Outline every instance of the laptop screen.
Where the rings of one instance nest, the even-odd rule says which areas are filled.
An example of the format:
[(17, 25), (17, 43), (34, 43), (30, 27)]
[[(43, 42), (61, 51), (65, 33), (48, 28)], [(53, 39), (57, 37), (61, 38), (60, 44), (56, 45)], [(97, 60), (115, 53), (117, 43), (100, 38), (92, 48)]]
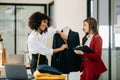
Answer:
[(28, 77), (25, 65), (13, 64), (5, 64), (5, 70), (7, 80), (8, 79), (10, 79), (15, 80), (13, 79), (18, 80), (28, 80)]
[(24, 64), (24, 55), (22, 54), (15, 54), (17, 55), (13, 54), (9, 54), (7, 58), (7, 64)]

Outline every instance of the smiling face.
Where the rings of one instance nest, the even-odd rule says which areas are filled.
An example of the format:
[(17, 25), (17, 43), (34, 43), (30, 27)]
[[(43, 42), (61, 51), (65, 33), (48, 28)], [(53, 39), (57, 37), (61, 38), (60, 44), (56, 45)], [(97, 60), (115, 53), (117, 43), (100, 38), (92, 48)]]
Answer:
[(45, 31), (48, 27), (48, 20), (46, 19), (44, 20), (42, 20), (40, 25), (38, 29), (38, 30), (40, 33)]
[(38, 33), (42, 33), (45, 32), (43, 33), (47, 32), (47, 28), (50, 27), (50, 19), (47, 15), (40, 12), (36, 12), (30, 16), (29, 19), (29, 20), (28, 24), (32, 31), (33, 30), (40, 32)]

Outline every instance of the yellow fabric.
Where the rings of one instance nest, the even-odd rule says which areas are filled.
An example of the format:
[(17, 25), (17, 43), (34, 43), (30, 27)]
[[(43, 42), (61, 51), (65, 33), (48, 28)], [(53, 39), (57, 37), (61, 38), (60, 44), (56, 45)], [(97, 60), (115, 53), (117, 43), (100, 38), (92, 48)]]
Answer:
[(40, 73), (37, 69), (34, 73), (34, 76), (36, 80), (65, 80), (65, 75), (61, 74), (62, 75), (55, 75), (47, 73)]

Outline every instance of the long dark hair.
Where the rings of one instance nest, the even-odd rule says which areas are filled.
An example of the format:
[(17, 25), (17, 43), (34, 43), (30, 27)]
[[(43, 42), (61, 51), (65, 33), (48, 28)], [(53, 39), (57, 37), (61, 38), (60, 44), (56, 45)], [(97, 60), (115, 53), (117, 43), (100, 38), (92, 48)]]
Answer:
[[(83, 23), (86, 22), (87, 22), (89, 26), (89, 30), (92, 30), (93, 34), (99, 34), (98, 31), (97, 26), (97, 22), (94, 18), (88, 17), (90, 18), (86, 18), (83, 22)], [(82, 40), (82, 45), (84, 45), (87, 39), (87, 37), (86, 36), (90, 33), (86, 33)]]

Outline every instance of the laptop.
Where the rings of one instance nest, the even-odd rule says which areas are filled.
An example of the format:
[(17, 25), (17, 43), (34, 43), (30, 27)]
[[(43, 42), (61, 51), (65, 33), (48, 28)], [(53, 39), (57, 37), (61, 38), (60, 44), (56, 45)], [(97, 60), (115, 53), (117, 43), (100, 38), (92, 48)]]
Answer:
[(6, 78), (10, 80), (29, 80), (33, 78), (33, 76), (32, 75), (28, 77), (28, 76), (25, 65), (19, 64), (5, 64), (5, 68)]
[(9, 54), (7, 57), (7, 64), (24, 64), (24, 55), (22, 54), (15, 54), (17, 55), (13, 54)]

